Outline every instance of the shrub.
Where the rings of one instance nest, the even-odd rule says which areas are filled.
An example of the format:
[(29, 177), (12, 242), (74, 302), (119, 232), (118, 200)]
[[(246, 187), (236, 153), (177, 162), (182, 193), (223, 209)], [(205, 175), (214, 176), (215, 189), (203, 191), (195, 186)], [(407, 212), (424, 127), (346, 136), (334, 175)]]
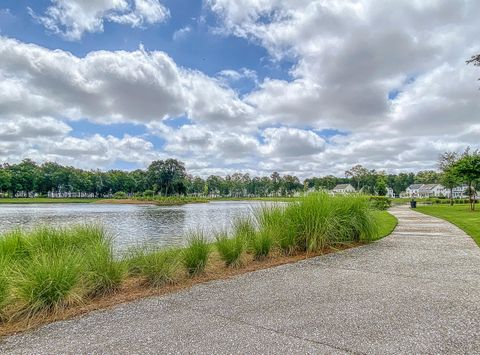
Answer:
[(221, 259), (225, 262), (226, 266), (232, 266), (237, 267), (241, 265), (241, 257), (243, 252), (245, 248), (245, 243), (246, 239), (240, 235), (235, 236), (234, 238), (229, 238), (226, 234), (222, 233), (216, 236), (216, 246), (219, 253)]
[(189, 239), (187, 247), (183, 251), (183, 256), (182, 260), (183, 264), (186, 269), (188, 274), (191, 276), (200, 274), (204, 272), (207, 262), (211, 252), (210, 246), (203, 233), (197, 233), (192, 234)]
[(279, 205), (265, 205), (259, 210), (257, 210), (256, 216), (260, 231), (269, 235), (280, 249), (286, 254), (290, 254), (297, 249), (297, 237), (294, 222), (286, 216), (284, 207)]
[(41, 254), (36, 256), (27, 264), (15, 272), (12, 280), (13, 294), (15, 298), (19, 303), (19, 313), (28, 317), (32, 316), (40, 312), (56, 310), (81, 301), (83, 295), (83, 291), (80, 285), (82, 270), (82, 260), (74, 253), (68, 253), (64, 252), (56, 255)]
[(302, 250), (315, 251), (320, 250), (326, 246), (337, 243), (359, 241), (362, 239), (368, 240), (374, 236), (376, 232), (376, 226), (368, 198), (360, 195), (336, 196), (334, 197), (322, 192), (320, 193), (312, 193), (302, 197), (299, 201), (288, 205), (285, 209), (285, 213), (284, 220), (291, 223), (290, 228), (284, 223), (284, 229), (296, 237), (297, 247)]
[(125, 276), (125, 268), (124, 264), (115, 260), (114, 257), (111, 242), (107, 240), (93, 244), (86, 254), (86, 265), (87, 269), (86, 274), (86, 284), (89, 296), (101, 296), (112, 292), (120, 288)]
[(160, 287), (166, 284), (175, 282), (176, 271), (178, 270), (179, 260), (179, 250), (175, 249), (167, 250), (156, 250), (138, 249), (134, 251), (134, 259), (129, 260), (130, 270), (139, 275), (143, 276), (147, 285), (155, 287)]
[(154, 195), (154, 191), (152, 190), (146, 190), (143, 192), (143, 196), (146, 197), (153, 197)]
[(370, 205), (373, 209), (380, 210), (386, 210), (391, 207), (392, 201), (391, 199), (385, 196), (371, 196), (370, 199)]
[(261, 260), (267, 257), (271, 250), (273, 242), (272, 236), (266, 231), (260, 230), (250, 242), (249, 246), (254, 256), (254, 260)]
[(339, 204), (337, 209), (337, 213), (341, 218), (341, 222), (347, 234), (347, 241), (359, 242), (363, 240), (368, 241), (372, 240), (376, 235), (378, 231), (378, 226), (375, 217), (372, 212), (368, 199), (362, 196), (352, 196), (351, 198), (345, 197), (337, 201)]
[(125, 192), (121, 191), (117, 191), (119, 192), (115, 192), (113, 196), (114, 199), (124, 199), (128, 198), (128, 196)]

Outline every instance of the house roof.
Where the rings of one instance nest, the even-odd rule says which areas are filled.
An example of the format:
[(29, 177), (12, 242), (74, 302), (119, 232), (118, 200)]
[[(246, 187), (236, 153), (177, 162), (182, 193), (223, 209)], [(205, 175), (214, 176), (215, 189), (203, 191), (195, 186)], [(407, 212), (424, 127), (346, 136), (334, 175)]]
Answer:
[(424, 184), (413, 184), (408, 187), (408, 188), (412, 190), (420, 189), (423, 185)]
[(348, 188), (348, 187), (352, 188), (354, 187), (350, 184), (340, 184), (336, 185), (333, 189), (334, 190), (342, 190)]
[(424, 190), (432, 190), (438, 186), (441, 186), (438, 184), (425, 184), (421, 186), (421, 189)]

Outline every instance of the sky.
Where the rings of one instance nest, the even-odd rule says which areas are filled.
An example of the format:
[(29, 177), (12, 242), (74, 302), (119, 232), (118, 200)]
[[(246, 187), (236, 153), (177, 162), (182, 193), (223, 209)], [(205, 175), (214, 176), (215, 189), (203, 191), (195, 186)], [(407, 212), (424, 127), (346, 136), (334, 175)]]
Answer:
[(203, 176), (240, 172), (266, 176), (274, 171), (304, 177), (332, 174), (339, 176), (355, 164), (391, 173), (436, 169), (439, 154), (446, 151), (462, 151), (468, 146), (480, 149), (480, 68), (464, 64), (473, 55), (480, 52), (479, 31), (480, 0), (67, 0), (0, 0), (0, 163), (14, 163), (28, 157), (38, 162), (52, 161), (87, 169), (127, 169), (146, 168), (153, 160), (173, 158), (183, 161), (191, 174)]

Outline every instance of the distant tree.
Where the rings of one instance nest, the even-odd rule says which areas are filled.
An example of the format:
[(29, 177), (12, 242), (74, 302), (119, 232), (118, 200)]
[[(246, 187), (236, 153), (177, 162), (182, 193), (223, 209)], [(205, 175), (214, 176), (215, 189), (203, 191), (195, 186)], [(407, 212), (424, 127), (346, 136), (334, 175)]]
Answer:
[(442, 172), (440, 179), (441, 184), (450, 190), (450, 205), (453, 205), (453, 189), (460, 183), (460, 179), (454, 166), (458, 159), (458, 154), (455, 152), (445, 152), (440, 156), (439, 161), (439, 167)]
[(279, 192), (281, 188), (281, 184), (282, 180), (280, 174), (277, 172), (273, 172), (270, 177), (271, 181), (271, 189), (272, 193), (276, 196)]
[(375, 188), (377, 196), (385, 196), (387, 193), (387, 186), (386, 182), (384, 178), (378, 178), (376, 184)]
[(424, 171), (420, 171), (415, 175), (415, 179), (414, 182), (420, 184), (433, 184), (438, 183), (440, 179), (440, 175), (436, 171), (432, 170), (428, 170)]
[(467, 183), (468, 187), (467, 191), (469, 196), (470, 207), (472, 211), (475, 210), (475, 200), (474, 198), (476, 193), (474, 188), (474, 184), (480, 180), (480, 152), (477, 150), (472, 152), (467, 147), (467, 149), (460, 158), (453, 166), (453, 168), (460, 179)]
[(166, 196), (174, 194), (186, 194), (186, 185), (185, 180), (187, 176), (185, 167), (183, 163), (175, 159), (168, 159), (164, 161), (162, 160), (152, 162), (147, 169), (150, 182), (155, 191), (156, 192)]
[(363, 166), (358, 164), (354, 166), (350, 169), (344, 172), (346, 177), (351, 179), (354, 186), (357, 190), (361, 190), (364, 186), (363, 182), (364, 183), (369, 173), (368, 169), (364, 168)]
[(286, 195), (291, 196), (297, 191), (301, 190), (303, 186), (300, 182), (298, 178), (298, 177), (290, 175), (285, 175), (282, 179), (282, 195)]
[(7, 166), (0, 166), (0, 191), (1, 193), (9, 191), (11, 188), (11, 181), (12, 177), (11, 173), (7, 168)]
[(480, 66), (480, 54), (475, 54), (477, 55), (473, 55), (470, 59), (466, 61), (467, 65), (469, 64), (473, 64), (475, 66)]
[(20, 164), (10, 166), (10, 170), (12, 174), (11, 184), (12, 196), (15, 196), (15, 192), (22, 191), (26, 194), (26, 197), (29, 197), (31, 192), (34, 192), (37, 187), (40, 175), (39, 167), (35, 162), (30, 159), (24, 159)]

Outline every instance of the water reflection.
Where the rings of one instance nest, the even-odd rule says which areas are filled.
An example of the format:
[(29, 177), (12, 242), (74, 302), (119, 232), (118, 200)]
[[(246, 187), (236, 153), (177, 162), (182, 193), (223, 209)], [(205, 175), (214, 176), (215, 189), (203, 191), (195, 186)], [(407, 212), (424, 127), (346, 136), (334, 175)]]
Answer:
[(207, 232), (214, 230), (230, 230), (232, 221), (236, 218), (250, 213), (262, 203), (251, 201), (231, 201), (227, 202), (213, 202), (206, 204), (193, 204), (181, 206), (124, 205), (81, 204), (23, 205), (0, 205), (0, 233), (17, 227), (28, 228), (41, 224), (60, 226), (83, 223), (101, 223), (113, 237), (117, 248), (121, 249), (141, 243), (147, 243), (162, 246), (168, 246), (183, 245), (185, 236), (188, 231), (199, 228)]

